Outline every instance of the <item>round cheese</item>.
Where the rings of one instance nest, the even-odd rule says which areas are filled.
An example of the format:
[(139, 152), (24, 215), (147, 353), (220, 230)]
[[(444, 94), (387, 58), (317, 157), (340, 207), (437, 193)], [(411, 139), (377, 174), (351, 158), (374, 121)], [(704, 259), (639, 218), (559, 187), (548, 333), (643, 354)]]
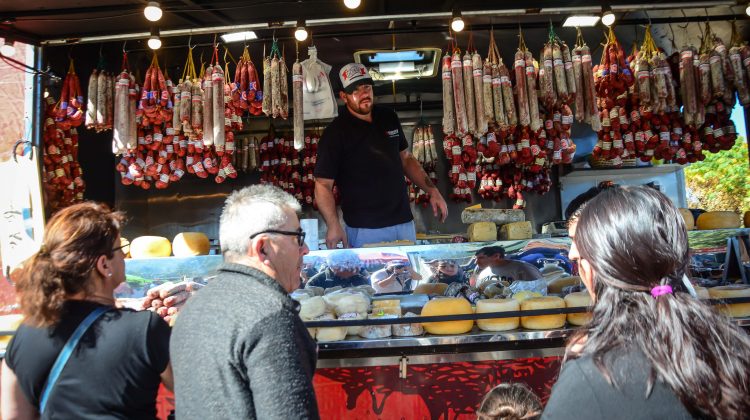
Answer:
[(171, 255), (171, 245), (168, 239), (160, 236), (142, 236), (134, 239), (130, 245), (130, 251), (131, 257), (135, 259), (140, 258), (148, 258), (167, 257)]
[(300, 318), (304, 321), (308, 321), (318, 317), (322, 315), (326, 312), (327, 307), (326, 303), (323, 298), (319, 296), (310, 297), (301, 301), (299, 306), (301, 306), (299, 314)]
[[(24, 319), (23, 315), (17, 314), (11, 314), (9, 315), (4, 315), (0, 316), (0, 331), (16, 331)], [(0, 348), (5, 348), (8, 344), (12, 337), (10, 334), (5, 336), (0, 336)]]
[(698, 230), (704, 230), (721, 229), (736, 228), (740, 228), (740, 219), (738, 214), (730, 211), (713, 211), (704, 213), (698, 216), (696, 223)]
[[(560, 328), (565, 325), (566, 318), (566, 314), (556, 314), (553, 315), (525, 316), (521, 317), (521, 324), (524, 328), (531, 329), (549, 329)], [(529, 310), (552, 309), (565, 308), (565, 301), (559, 297), (548, 296), (546, 297), (535, 297), (526, 299), (521, 302), (521, 311)]]
[(542, 293), (525, 290), (522, 290), (513, 294), (512, 298), (519, 302), (521, 302), (527, 299), (531, 298), (542, 297)]
[(202, 255), (208, 255), (210, 247), (209, 238), (204, 233), (198, 232), (183, 232), (176, 235), (172, 242), (172, 250), (175, 257), (186, 257)]
[[(592, 305), (591, 295), (586, 290), (581, 292), (576, 292), (566, 295), (564, 299), (567, 308), (578, 307), (588, 307)], [(567, 314), (567, 322), (572, 325), (579, 326), (586, 324), (591, 320), (592, 316), (591, 312), (584, 312), (580, 313), (571, 313)]]
[(326, 327), (324, 328), (318, 328), (315, 337), (318, 342), (325, 342), (340, 341), (346, 338), (347, 332), (347, 327)]
[[(513, 299), (484, 299), (477, 301), (476, 307), (476, 313), (509, 312), (521, 310), (519, 302)], [(520, 321), (519, 317), (510, 317), (507, 318), (478, 319), (477, 324), (478, 328), (485, 331), (504, 331), (518, 329)]]
[[(708, 289), (710, 297), (713, 299), (717, 299), (743, 297), (750, 297), (750, 286), (744, 285), (729, 285), (727, 286), (721, 286), (713, 287)], [(721, 311), (728, 316), (735, 317), (750, 317), (750, 303), (742, 303), (736, 304), (718, 305)]]
[(692, 213), (689, 209), (685, 208), (679, 208), (679, 211), (683, 218), (685, 222), (687, 231), (692, 230), (695, 228), (695, 220)]
[(415, 287), (413, 294), (443, 295), (448, 288), (448, 284), (444, 283), (423, 283), (425, 284), (420, 284)]
[[(469, 302), (463, 298), (439, 298), (428, 301), (424, 306), (421, 313), (422, 316), (432, 316), (453, 315), (472, 314), (473, 310)], [(447, 335), (468, 333), (473, 327), (473, 320), (433, 322), (423, 324), (424, 329), (430, 334)]]
[[(421, 323), (413, 323), (411, 324), (396, 324), (392, 325), (392, 332), (394, 336), (401, 336), (405, 337), (410, 336), (418, 336), (424, 334), (424, 329)], [(414, 317), (418, 315), (411, 312), (407, 312), (404, 316), (404, 318)]]
[(552, 280), (548, 282), (548, 293), (553, 294), (561, 294), (564, 287), (573, 286), (581, 284), (583, 282), (579, 276), (570, 276), (568, 277), (563, 277)]
[(744, 227), (749, 228), (750, 228), (750, 211), (746, 211), (744, 214), (743, 220), (744, 222)]

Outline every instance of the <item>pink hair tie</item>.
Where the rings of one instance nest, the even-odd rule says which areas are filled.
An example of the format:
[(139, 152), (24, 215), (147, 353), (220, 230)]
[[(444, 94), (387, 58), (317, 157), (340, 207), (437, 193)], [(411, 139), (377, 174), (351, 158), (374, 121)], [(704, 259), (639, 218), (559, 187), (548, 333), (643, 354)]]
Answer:
[(661, 285), (655, 287), (651, 289), (651, 293), (654, 298), (656, 298), (659, 296), (667, 294), (672, 294), (673, 290), (671, 286), (667, 285)]

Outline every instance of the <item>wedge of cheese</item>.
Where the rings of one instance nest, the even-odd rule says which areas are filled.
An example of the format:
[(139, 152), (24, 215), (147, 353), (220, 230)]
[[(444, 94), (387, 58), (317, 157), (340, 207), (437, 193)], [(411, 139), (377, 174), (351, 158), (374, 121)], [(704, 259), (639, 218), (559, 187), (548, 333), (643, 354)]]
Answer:
[(470, 242), (476, 242), (497, 241), (497, 227), (495, 223), (491, 222), (477, 222), (469, 225), (467, 233)]
[(130, 245), (130, 256), (135, 259), (140, 258), (146, 258), (167, 257), (171, 255), (171, 246), (170, 241), (166, 238), (158, 236), (143, 236), (133, 239)]
[(516, 222), (503, 225), (500, 229), (500, 240), (518, 240), (531, 239), (533, 234), (532, 226), (530, 221), (522, 221), (520, 222)]
[(202, 255), (209, 255), (210, 244), (209, 239), (204, 233), (198, 232), (183, 232), (176, 235), (172, 242), (172, 250), (175, 257), (186, 257)]

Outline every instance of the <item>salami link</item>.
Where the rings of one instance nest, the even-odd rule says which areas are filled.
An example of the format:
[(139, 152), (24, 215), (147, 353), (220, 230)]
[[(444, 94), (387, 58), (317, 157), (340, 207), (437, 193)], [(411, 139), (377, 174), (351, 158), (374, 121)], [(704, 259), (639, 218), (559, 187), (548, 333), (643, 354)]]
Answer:
[(271, 99), (272, 84), (271, 59), (267, 56), (263, 61), (263, 88), (262, 111), (266, 116), (270, 116), (272, 113), (272, 97)]
[(579, 47), (576, 47), (573, 52), (572, 58), (574, 78), (574, 85), (577, 92), (575, 100), (575, 117), (578, 122), (583, 122), (585, 119), (585, 95), (583, 87), (583, 74), (581, 56), (581, 51)]
[[(304, 149), (304, 126), (303, 103), (303, 81), (302, 66), (298, 60), (292, 65), (292, 85), (293, 107), (294, 146), (297, 151)], [(247, 163), (243, 157), (243, 163), (246, 168)]]
[(508, 124), (508, 120), (504, 108), (502, 84), (501, 81), (499, 68), (497, 64), (491, 64), (491, 78), (493, 117), (497, 124), (502, 128), (506, 128)]
[[(214, 143), (214, 120), (213, 116), (214, 102), (213, 98), (214, 92), (212, 81), (213, 66), (209, 65), (206, 68), (203, 81), (203, 147), (211, 147)], [(218, 94), (223, 91), (223, 87), (216, 93)]]
[(529, 126), (534, 133), (541, 128), (541, 123), (539, 111), (539, 103), (537, 93), (537, 75), (536, 68), (533, 57), (530, 51), (526, 51), (525, 56), (527, 89), (528, 93), (529, 115), (530, 121)]
[(288, 118), (289, 103), (288, 98), (288, 92), (287, 69), (286, 64), (282, 57), (279, 63), (279, 67), (280, 97), (281, 101), (280, 104), (279, 115), (284, 119)]
[(474, 135), (477, 131), (476, 120), (476, 112), (474, 95), (473, 76), (473, 67), (471, 54), (467, 51), (463, 58), (463, 70), (464, 90), (464, 94), (468, 127), (468, 132)]
[[(484, 118), (486, 122), (496, 121), (494, 113), (493, 89), (492, 78), (492, 64), (486, 59), (482, 69), (482, 86), (484, 110)], [(499, 88), (499, 81), (498, 83), (498, 90)]]
[[(512, 128), (518, 124), (518, 119), (515, 104), (512, 85), (510, 77), (510, 72), (501, 59), (500, 60), (497, 68), (499, 76), (502, 95), (504, 115), (507, 116), (507, 122)], [(493, 76), (494, 78), (494, 71)]]
[(224, 79), (224, 74), (222, 68), (217, 64), (214, 68), (212, 76), (212, 84), (213, 94), (212, 98), (213, 110), (213, 139), (216, 152), (219, 157), (223, 154), (225, 146), (225, 110)]
[(456, 124), (454, 108), (453, 87), (451, 65), (451, 55), (446, 53), (446, 54), (442, 59), (442, 88), (443, 110), (443, 134), (450, 135), (454, 133), (456, 128)]
[(462, 68), (463, 68), (461, 60), (460, 52), (456, 51), (452, 56), (451, 67), (453, 90), (453, 94), (455, 107), (456, 123), (456, 134), (459, 136), (463, 136), (469, 131), (468, 126), (468, 118), (467, 114), (464, 90), (464, 82)]
[(487, 132), (488, 124), (488, 120), (485, 114), (483, 78), (483, 69), (482, 60), (479, 54), (476, 51), (472, 56), (472, 71), (474, 92), (476, 123), (476, 136), (479, 137)]
[(557, 96), (557, 102), (567, 103), (569, 102), (569, 98), (566, 75), (565, 72), (565, 65), (563, 58), (562, 51), (559, 44), (555, 42), (552, 47), (554, 73), (555, 89)]
[(278, 57), (274, 57), (271, 61), (271, 108), (272, 110), (271, 115), (275, 118), (280, 116), (281, 103), (280, 78), (280, 68), (279, 61)]
[(517, 95), (519, 123), (521, 126), (528, 127), (530, 123), (529, 106), (527, 89), (526, 66), (524, 51), (518, 50), (515, 55), (514, 68), (516, 83), (516, 91)]
[(107, 111), (106, 98), (108, 86), (108, 78), (106, 72), (103, 71), (99, 73), (97, 80), (96, 110), (96, 121), (95, 126), (98, 131), (103, 130), (106, 124), (107, 118)]
[(98, 73), (96, 69), (94, 69), (89, 78), (87, 90), (87, 102), (85, 122), (85, 127), (89, 129), (94, 129), (96, 126), (96, 122), (97, 94)]
[(568, 91), (568, 103), (573, 103), (581, 89), (577, 86), (575, 72), (570, 49), (567, 44), (563, 42), (561, 48), (563, 58), (567, 89)]
[(201, 83), (199, 79), (195, 79), (192, 84), (191, 95), (191, 124), (194, 131), (198, 133), (199, 136), (203, 130), (203, 92), (201, 88)]
[(129, 90), (130, 78), (126, 72), (122, 72), (119, 77), (115, 91), (115, 100), (113, 136), (113, 141), (112, 150), (114, 154), (121, 154), (125, 152), (127, 148), (129, 125)]
[(552, 45), (548, 43), (544, 45), (542, 52), (542, 65), (539, 71), (540, 99), (546, 108), (551, 109), (556, 101), (553, 74), (554, 70)]

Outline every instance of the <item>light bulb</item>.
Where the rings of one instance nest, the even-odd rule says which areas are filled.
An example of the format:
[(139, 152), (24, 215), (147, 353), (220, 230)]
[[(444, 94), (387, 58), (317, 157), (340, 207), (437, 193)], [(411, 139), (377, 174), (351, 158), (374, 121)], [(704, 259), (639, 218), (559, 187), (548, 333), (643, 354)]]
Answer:
[(161, 19), (163, 13), (158, 2), (150, 1), (144, 10), (144, 14), (147, 20), (155, 22)]
[(607, 5), (606, 5), (602, 7), (602, 13), (601, 22), (608, 27), (615, 23), (616, 18), (613, 12), (611, 7)]
[(10, 57), (14, 56), (16, 52), (16, 49), (13, 41), (7, 41), (7, 39), (1, 47), (0, 45), (0, 52), (3, 56)]
[(299, 20), (297, 23), (297, 27), (294, 33), (295, 39), (300, 42), (304, 41), (308, 38), (308, 33), (305, 27), (305, 23), (304, 20)]
[(747, 15), (750, 16), (750, 4), (748, 4), (748, 5), (745, 12), (746, 12)]
[(361, 0), (344, 0), (344, 4), (347, 8), (351, 9), (355, 9), (359, 7), (361, 3)]
[(148, 41), (148, 45), (151, 49), (155, 50), (160, 48), (162, 44), (161, 39), (157, 36), (151, 36)]
[(462, 18), (460, 10), (454, 10), (453, 12), (453, 16), (451, 22), (451, 29), (455, 32), (459, 32), (463, 30), (465, 26), (465, 24)]

